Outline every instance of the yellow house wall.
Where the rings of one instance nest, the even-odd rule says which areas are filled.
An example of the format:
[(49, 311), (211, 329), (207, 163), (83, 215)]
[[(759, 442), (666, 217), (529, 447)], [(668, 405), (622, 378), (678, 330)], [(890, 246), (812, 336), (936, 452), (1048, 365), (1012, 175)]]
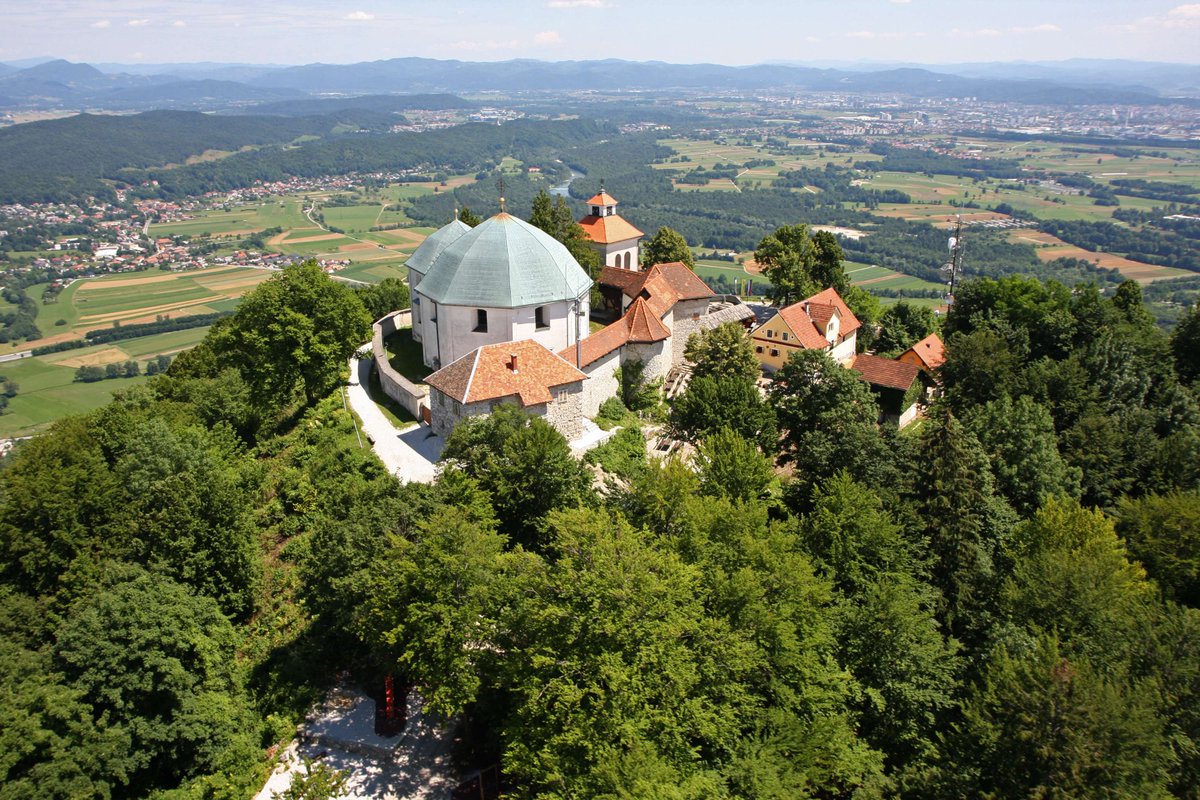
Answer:
[[(761, 365), (769, 370), (777, 370), (785, 364), (790, 354), (802, 348), (794, 333), (778, 313), (762, 326), (754, 331), (752, 335), (752, 343), (755, 349), (755, 355)], [(777, 356), (770, 355), (773, 349), (779, 351)], [(784, 342), (782, 336), (786, 332), (788, 340)], [(757, 351), (761, 346), (762, 352)]]

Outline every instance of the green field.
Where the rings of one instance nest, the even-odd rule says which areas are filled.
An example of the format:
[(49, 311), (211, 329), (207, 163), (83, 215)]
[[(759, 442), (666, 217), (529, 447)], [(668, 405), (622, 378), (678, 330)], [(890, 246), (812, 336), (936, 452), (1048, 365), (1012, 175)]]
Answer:
[(19, 394), (11, 399), (7, 410), (0, 418), (0, 436), (7, 437), (30, 435), (46, 428), (55, 420), (68, 415), (89, 411), (108, 403), (114, 392), (130, 388), (144, 382), (146, 377), (106, 380), (93, 383), (77, 383), (73, 381), (75, 368), (49, 364), (38, 358), (28, 358), (17, 361), (0, 364), (0, 374), (17, 382), (20, 388)]
[(197, 212), (194, 219), (150, 225), (150, 234), (155, 237), (178, 236), (190, 237), (242, 235), (277, 227), (287, 230), (307, 228), (315, 232), (320, 232), (303, 214), (304, 198), (296, 196), (270, 198), (258, 203), (244, 205), (228, 209), (214, 209)]

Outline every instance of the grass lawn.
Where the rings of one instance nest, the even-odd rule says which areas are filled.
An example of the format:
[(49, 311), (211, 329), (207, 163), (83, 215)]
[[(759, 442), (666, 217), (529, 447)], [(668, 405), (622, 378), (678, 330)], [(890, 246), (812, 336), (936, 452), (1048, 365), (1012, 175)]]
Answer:
[(385, 339), (384, 344), (388, 357), (390, 365), (406, 378), (415, 383), (423, 383), (425, 379), (433, 371), (424, 365), (421, 344), (413, 339), (411, 328), (405, 328), (397, 331), (391, 336)]
[(374, 402), (393, 425), (402, 430), (416, 424), (417, 420), (405, 409), (382, 390), (377, 369), (371, 369), (370, 378), (366, 389), (369, 397)]
[(131, 388), (145, 382), (147, 377), (113, 379), (89, 383), (73, 382), (75, 368), (47, 363), (38, 358), (29, 358), (14, 362), (0, 364), (0, 374), (17, 382), (20, 389), (19, 394), (10, 400), (8, 408), (0, 417), (0, 436), (9, 437), (30, 435), (44, 430), (61, 417), (91, 411), (110, 402), (114, 392)]

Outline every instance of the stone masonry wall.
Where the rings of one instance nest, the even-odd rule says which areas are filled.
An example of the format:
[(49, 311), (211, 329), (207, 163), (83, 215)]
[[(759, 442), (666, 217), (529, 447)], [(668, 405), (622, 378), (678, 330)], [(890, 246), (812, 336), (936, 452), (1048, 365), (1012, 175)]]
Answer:
[(410, 309), (403, 309), (385, 316), (373, 324), (372, 350), (376, 370), (379, 376), (381, 388), (386, 395), (397, 402), (418, 420), (422, 419), (422, 408), (428, 407), (429, 387), (415, 385), (393, 368), (388, 362), (383, 340), (401, 328), (411, 327), (412, 321)]
[(583, 385), (582, 412), (586, 417), (593, 418), (598, 412), (600, 405), (606, 400), (620, 394), (620, 385), (615, 373), (620, 364), (622, 348), (617, 349), (582, 370), (589, 376)]

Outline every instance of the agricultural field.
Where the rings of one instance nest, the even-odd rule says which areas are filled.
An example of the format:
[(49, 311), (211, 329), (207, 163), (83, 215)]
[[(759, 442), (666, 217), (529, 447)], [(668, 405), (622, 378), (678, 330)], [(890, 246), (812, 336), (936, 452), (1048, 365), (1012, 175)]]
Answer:
[(181, 236), (188, 237), (232, 237), (248, 235), (270, 228), (280, 227), (286, 230), (303, 229), (319, 230), (303, 213), (303, 198), (298, 196), (268, 198), (261, 202), (243, 205), (228, 209), (214, 209), (198, 212), (193, 219), (152, 224), (149, 233), (155, 237)]
[(1065, 242), (1050, 234), (1038, 231), (1017, 229), (1009, 232), (1009, 238), (1015, 242), (1034, 246), (1038, 257), (1045, 262), (1064, 257), (1076, 258), (1091, 262), (1110, 269), (1116, 269), (1124, 276), (1143, 283), (1196, 274), (1185, 270), (1134, 261), (1115, 254), (1093, 252)]
[[(60, 293), (56, 302), (39, 305), (37, 323), (46, 338), (18, 346), (23, 349), (81, 337), (87, 331), (110, 327), (114, 324), (152, 322), (161, 316), (175, 317), (224, 311), (232, 308), (241, 296), (270, 276), (270, 271), (232, 266), (224, 266), (200, 270), (173, 273), (157, 272), (127, 273), (75, 281)], [(44, 285), (29, 288), (29, 296), (40, 299)]]
[[(57, 419), (68, 415), (82, 413), (98, 408), (110, 401), (114, 392), (126, 390), (144, 382), (146, 377), (112, 379), (90, 383), (74, 382), (75, 367), (52, 363), (37, 357), (0, 364), (0, 375), (18, 382), (20, 389), (19, 394), (10, 400), (7, 410), (0, 418), (0, 437), (26, 436), (44, 430)], [(77, 354), (84, 351), (72, 351)]]
[[(129, 273), (76, 281), (61, 292), (56, 303), (39, 304), (37, 322), (45, 337), (36, 341), (0, 346), (0, 354), (81, 338), (88, 331), (126, 323), (154, 322), (160, 316), (176, 317), (233, 310), (241, 296), (270, 276), (270, 271), (236, 267), (219, 267), (210, 269), (177, 273)], [(173, 356), (200, 343), (209, 328), (204, 327), (152, 335), (0, 363), (0, 374), (19, 383), (20, 390), (0, 419), (0, 437), (31, 435), (47, 427), (52, 421), (66, 415), (87, 412), (108, 402), (114, 392), (142, 383), (145, 377), (112, 379), (89, 383), (74, 382), (76, 368), (137, 360), (144, 371), (147, 362), (160, 355)], [(40, 298), (44, 284), (29, 288), (30, 297)]]
[(651, 168), (684, 173), (696, 167), (711, 168), (718, 163), (742, 164), (755, 159), (771, 160), (776, 162), (774, 166), (761, 166), (740, 170), (736, 180), (715, 180), (702, 187), (677, 183), (673, 184), (679, 190), (728, 191), (738, 189), (767, 187), (773, 184), (781, 171), (793, 170), (802, 167), (823, 168), (826, 163), (844, 164), (848, 158), (853, 162), (879, 160), (881, 156), (866, 151), (842, 152), (824, 152), (827, 144), (798, 140), (790, 142), (800, 150), (793, 155), (785, 156), (773, 154), (765, 147), (749, 147), (742, 144), (718, 143), (708, 140), (675, 139), (659, 139), (658, 144), (671, 148), (676, 154), (664, 162), (649, 164)]

